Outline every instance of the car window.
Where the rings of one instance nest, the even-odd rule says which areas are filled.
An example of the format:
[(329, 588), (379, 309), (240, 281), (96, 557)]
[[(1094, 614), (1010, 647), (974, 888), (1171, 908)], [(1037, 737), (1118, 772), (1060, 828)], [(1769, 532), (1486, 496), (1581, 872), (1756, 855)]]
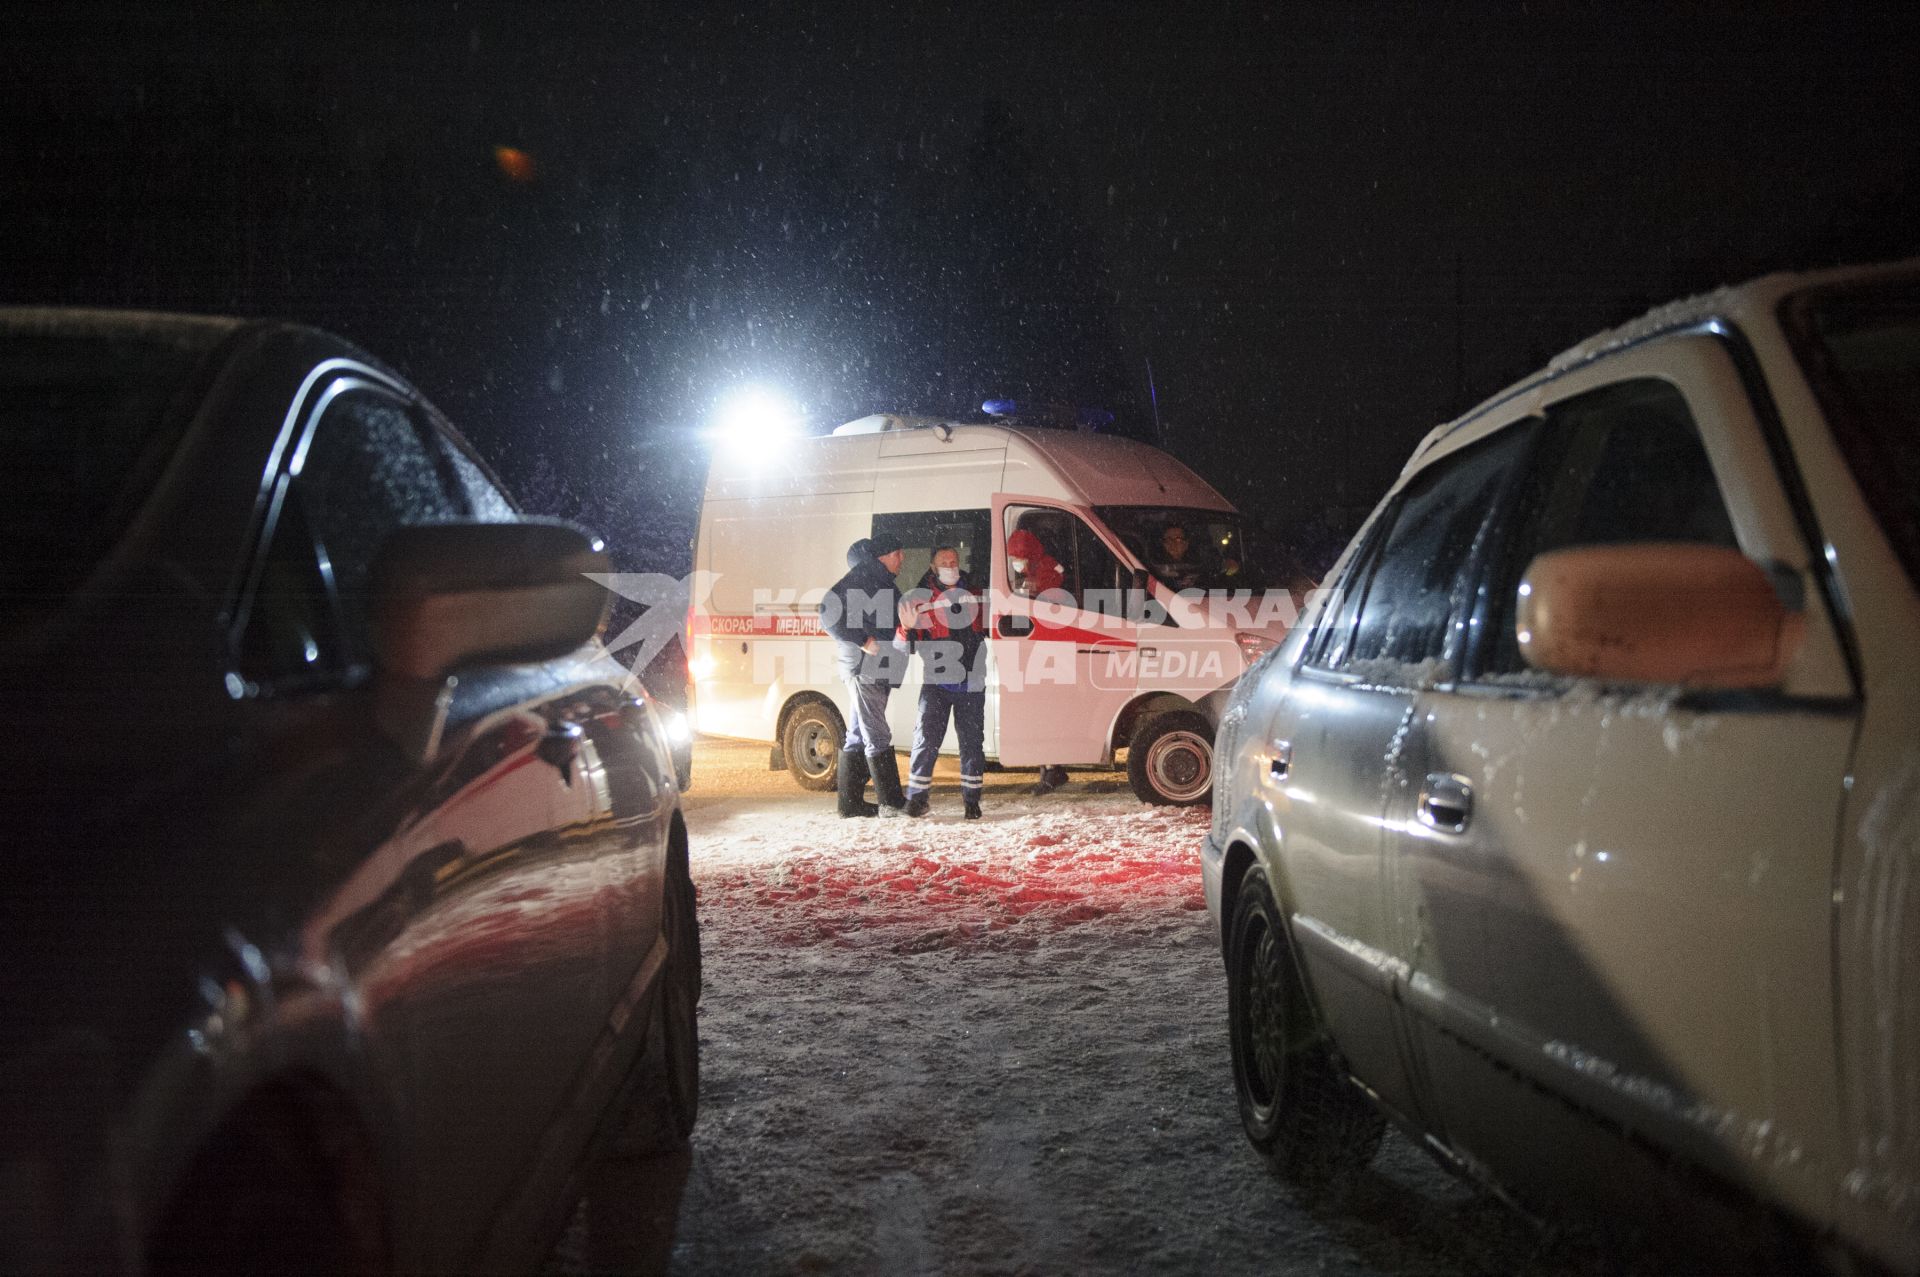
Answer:
[(1354, 627), (1364, 591), (1387, 519), (1375, 523), (1367, 532), (1365, 541), (1350, 558), (1338, 580), (1332, 583), (1332, 597), (1322, 611), (1317, 629), (1307, 644), (1305, 663), (1312, 668), (1335, 668), (1343, 658)]
[(1737, 549), (1736, 534), (1694, 419), (1677, 387), (1660, 378), (1639, 378), (1590, 391), (1549, 409), (1540, 448), (1516, 488), (1516, 532), (1497, 566), (1489, 598), (1486, 650), (1477, 663), (1476, 674), (1519, 674), (1528, 668), (1520, 655), (1513, 619), (1516, 592), (1527, 565), (1540, 553), (1573, 546), (1689, 541)]
[(1087, 524), (1077, 518), (1073, 521), (1077, 576), (1080, 586), (1077, 597), (1084, 608), (1116, 615), (1122, 614), (1122, 592), (1130, 582), (1130, 573), (1123, 571), (1120, 561)]
[(1120, 614), (1128, 580), (1117, 558), (1086, 523), (1070, 512), (1050, 507), (1010, 506), (1006, 509), (1008, 578), (1017, 593), (1033, 597), (1042, 596), (1074, 606)]
[(0, 621), (49, 607), (79, 585), (120, 536), (141, 501), (147, 497), (190, 414), (185, 410), (221, 329), (189, 322), (142, 324), (127, 319), (119, 324), (47, 323), (44, 331), (10, 329), (0, 352), (0, 533), (7, 551), (0, 559)]
[(455, 490), (463, 498), (469, 518), (485, 522), (512, 522), (517, 516), (512, 504), (463, 446), (437, 429), (434, 439), (446, 458), (453, 476)]
[(963, 571), (976, 577), (984, 589), (988, 560), (991, 511), (983, 507), (978, 509), (874, 514), (871, 526), (874, 534), (888, 534), (899, 540), (904, 552), (896, 582), (903, 590), (917, 587), (929, 569), (933, 552), (942, 546), (954, 547)]
[(1473, 610), (1472, 571), (1504, 486), (1531, 437), (1531, 423), (1499, 432), (1424, 469), (1408, 483), (1384, 521), (1369, 568), (1345, 593), (1339, 615), (1350, 619), (1350, 638), (1337, 632), (1323, 655), (1324, 666), (1375, 681), (1394, 683), (1427, 683), (1451, 678)]
[(1909, 277), (1888, 285), (1825, 289), (1798, 300), (1786, 313), (1796, 349), (1854, 477), (1911, 580), (1920, 586), (1920, 428), (1920, 287)]
[(1260, 591), (1276, 588), (1312, 589), (1310, 576), (1298, 566), (1291, 553), (1235, 512), (1180, 507), (1100, 506), (1094, 512), (1136, 559), (1172, 590), (1213, 589)]
[(399, 400), (372, 390), (351, 390), (337, 396), (324, 411), (293, 488), (301, 496), (318, 545), (330, 562), (346, 632), (360, 654), (370, 653), (367, 607), (372, 564), (387, 536), (398, 527), (452, 521), (463, 517), (463, 502), (448, 490), (413, 414)]

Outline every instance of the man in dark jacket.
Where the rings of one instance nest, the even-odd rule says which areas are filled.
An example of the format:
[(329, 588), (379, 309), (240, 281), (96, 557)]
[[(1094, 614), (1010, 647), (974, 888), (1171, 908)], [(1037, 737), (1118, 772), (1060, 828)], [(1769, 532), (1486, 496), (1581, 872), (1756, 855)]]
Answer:
[(960, 570), (958, 554), (952, 546), (935, 550), (931, 567), (909, 599), (911, 622), (903, 621), (901, 640), (923, 660), (923, 677), (907, 793), (907, 814), (917, 817), (927, 815), (934, 767), (951, 716), (958, 738), (965, 819), (979, 819), (985, 760), (984, 751), (984, 598)]
[[(836, 640), (839, 671), (850, 693), (851, 714), (838, 768), (839, 813), (842, 817), (902, 814), (906, 805), (886, 716), (887, 697), (903, 679), (906, 656), (891, 645), (898, 626), (900, 602), (895, 578), (904, 555), (898, 539), (886, 534), (876, 534), (873, 538), (857, 540), (847, 549), (848, 572), (830, 588), (819, 609), (824, 631)], [(864, 801), (865, 784), (870, 775), (879, 807)]]

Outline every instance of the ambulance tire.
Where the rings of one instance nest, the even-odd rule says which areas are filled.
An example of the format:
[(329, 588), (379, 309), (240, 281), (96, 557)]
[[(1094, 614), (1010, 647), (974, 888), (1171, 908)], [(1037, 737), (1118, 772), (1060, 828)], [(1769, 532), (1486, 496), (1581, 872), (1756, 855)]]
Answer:
[(1135, 731), (1128, 750), (1128, 777), (1135, 794), (1144, 802), (1157, 805), (1195, 806), (1207, 804), (1211, 799), (1214, 733), (1203, 716), (1191, 711), (1169, 711), (1147, 717)]
[(790, 712), (782, 732), (781, 743), (788, 770), (802, 788), (820, 793), (836, 789), (839, 756), (846, 734), (845, 724), (834, 706), (824, 701), (812, 700), (802, 703)]

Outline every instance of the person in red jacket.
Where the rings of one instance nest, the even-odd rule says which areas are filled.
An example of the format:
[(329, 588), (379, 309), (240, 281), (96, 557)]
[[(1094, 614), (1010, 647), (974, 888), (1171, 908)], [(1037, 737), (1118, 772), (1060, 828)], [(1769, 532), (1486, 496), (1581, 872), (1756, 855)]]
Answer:
[[(1010, 583), (1014, 592), (1027, 597), (1037, 598), (1064, 587), (1064, 571), (1058, 561), (1048, 554), (1037, 536), (1028, 529), (1022, 528), (1011, 533), (1007, 542), (1007, 554)], [(1067, 771), (1063, 765), (1049, 765), (1042, 768), (1038, 781), (1029, 791), (1036, 795), (1046, 795), (1066, 783)]]
[(1011, 585), (1015, 592), (1028, 597), (1037, 597), (1049, 590), (1063, 588), (1064, 572), (1057, 560), (1050, 556), (1033, 532), (1023, 528), (1012, 533), (1007, 542), (1008, 565)]

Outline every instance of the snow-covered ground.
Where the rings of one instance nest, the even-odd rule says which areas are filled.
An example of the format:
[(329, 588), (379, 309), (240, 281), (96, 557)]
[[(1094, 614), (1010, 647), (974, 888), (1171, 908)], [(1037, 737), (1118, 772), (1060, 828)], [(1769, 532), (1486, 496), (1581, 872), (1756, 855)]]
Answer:
[(689, 1165), (612, 1168), (597, 1179), (555, 1261), (566, 1272), (669, 1266), (673, 1273), (1487, 1272), (1588, 1270), (1597, 1260), (1563, 1246), (1548, 1255), (1530, 1228), (1439, 1170), (1407, 1142), (1391, 1136), (1371, 1171), (1336, 1200), (1310, 1202), (1268, 1174), (1239, 1131), (1228, 1070), (1222, 965), (1201, 894), (1197, 859), (1205, 812), (1142, 807), (1117, 773), (1091, 773), (1046, 798), (1025, 795), (1032, 774), (990, 775), (985, 821), (961, 822), (953, 777), (941, 780), (929, 820), (837, 820), (830, 795), (808, 794), (765, 768), (765, 747), (701, 744), (688, 808), (705, 951), (702, 1112)]

